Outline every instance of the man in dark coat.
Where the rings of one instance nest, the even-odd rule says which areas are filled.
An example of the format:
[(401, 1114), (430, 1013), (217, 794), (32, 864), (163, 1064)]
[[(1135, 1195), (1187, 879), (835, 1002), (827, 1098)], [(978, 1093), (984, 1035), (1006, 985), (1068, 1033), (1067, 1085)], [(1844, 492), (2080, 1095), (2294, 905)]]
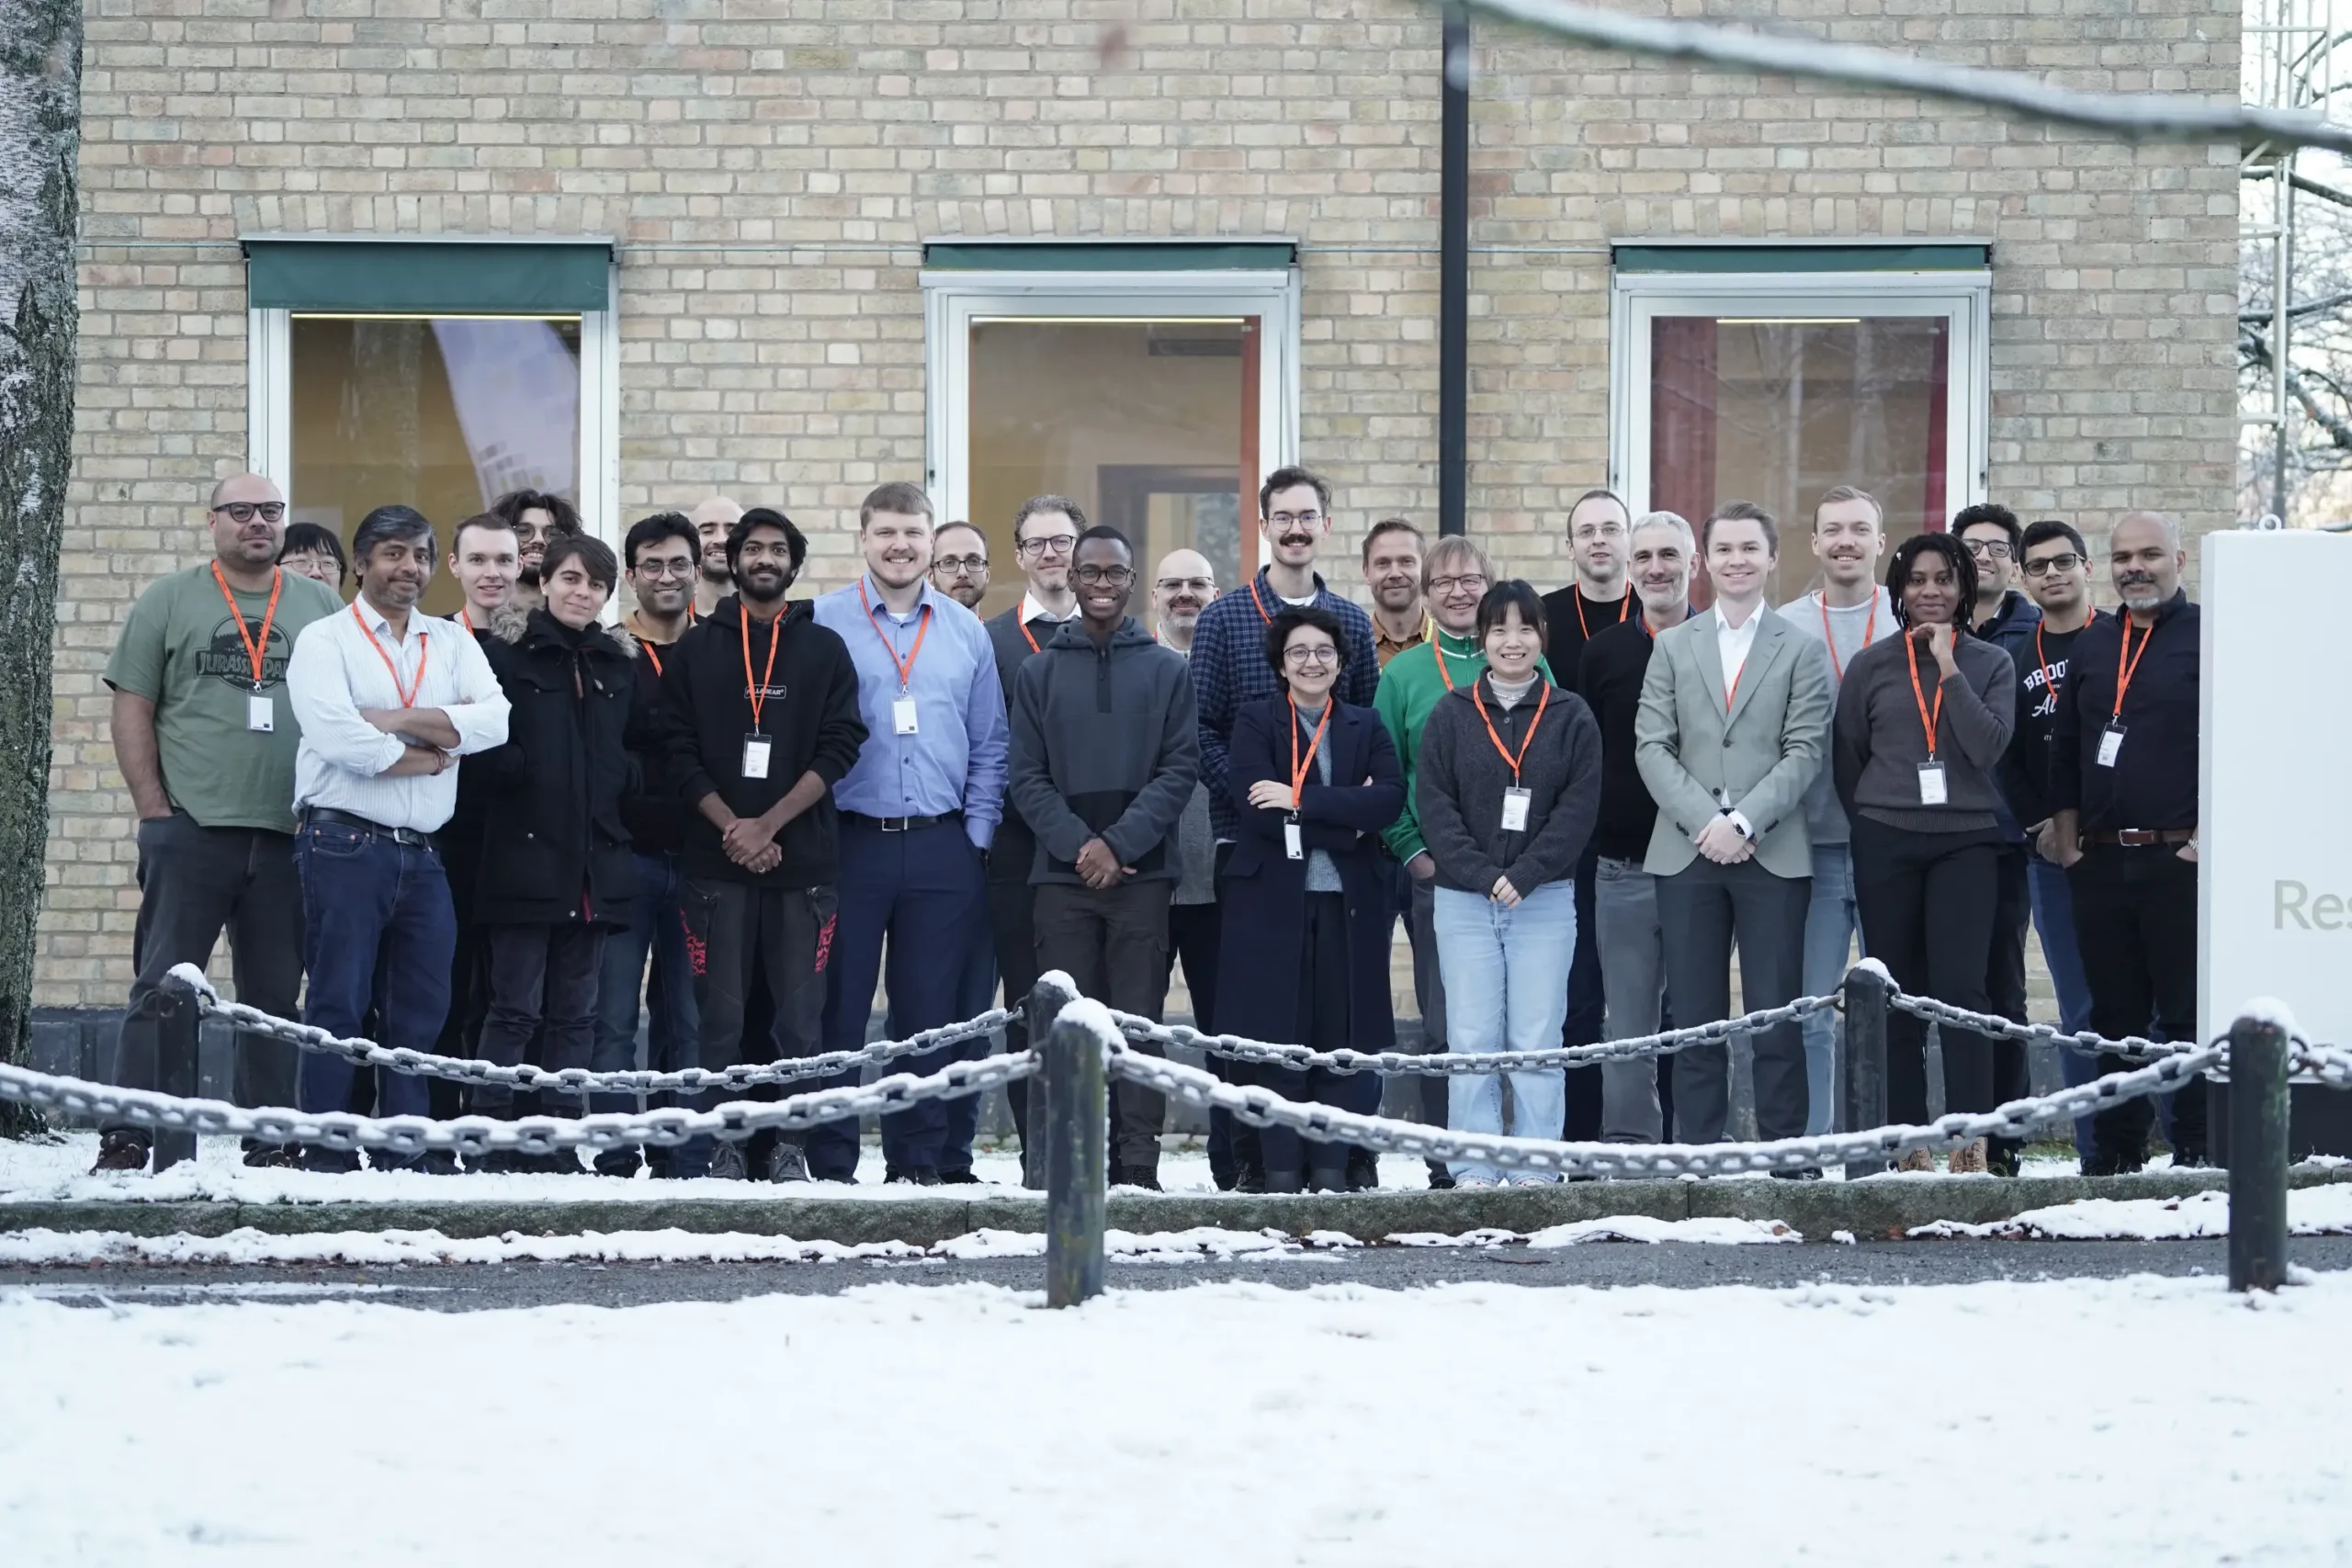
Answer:
[[(543, 608), (500, 610), (486, 652), (511, 706), (507, 742), (482, 759), (491, 778), (473, 915), (487, 934), (489, 1004), (481, 1036), (484, 1057), (508, 1066), (519, 1064), (536, 1029), (545, 1024), (544, 1066), (551, 1070), (588, 1066), (592, 1057), (605, 929), (636, 886), (630, 843), (619, 809), (636, 770), (624, 742), (636, 690), (633, 643), (597, 623), (618, 577), (610, 548), (584, 535), (553, 539), (542, 561)], [(482, 1083), (469, 1092), (469, 1109), (480, 1115), (512, 1116), (514, 1094), (510, 1086)], [(567, 1150), (544, 1158), (554, 1168), (578, 1170), (577, 1156)], [(525, 1156), (492, 1157), (485, 1168), (541, 1163)]]

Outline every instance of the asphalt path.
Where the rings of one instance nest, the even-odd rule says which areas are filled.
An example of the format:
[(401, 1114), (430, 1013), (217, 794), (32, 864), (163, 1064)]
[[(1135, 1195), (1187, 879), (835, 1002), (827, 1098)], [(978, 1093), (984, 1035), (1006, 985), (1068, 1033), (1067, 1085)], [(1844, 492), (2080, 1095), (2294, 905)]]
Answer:
[[(1596, 1243), (1558, 1249), (1373, 1247), (1233, 1260), (1109, 1261), (1106, 1279), (1112, 1290), (1162, 1290), (1240, 1280), (1295, 1290), (1346, 1282), (1397, 1291), (1467, 1280), (1544, 1287), (1888, 1286), (2154, 1275), (2225, 1275), (2225, 1240), (2182, 1242), (1959, 1240), (1750, 1246)], [(102, 1264), (37, 1269), (0, 1268), (0, 1293), (22, 1290), (67, 1303), (175, 1304), (243, 1299), (288, 1301), (369, 1298), (390, 1304), (437, 1311), (479, 1311), (563, 1304), (622, 1307), (685, 1301), (729, 1301), (762, 1294), (825, 1294), (880, 1282), (930, 1286), (978, 1281), (1024, 1291), (1042, 1289), (1042, 1258), (718, 1263), (537, 1263), (374, 1267), (259, 1264), (236, 1267)], [(2300, 1268), (2326, 1271), (2352, 1268), (2352, 1235), (2293, 1240), (2290, 1258)]]

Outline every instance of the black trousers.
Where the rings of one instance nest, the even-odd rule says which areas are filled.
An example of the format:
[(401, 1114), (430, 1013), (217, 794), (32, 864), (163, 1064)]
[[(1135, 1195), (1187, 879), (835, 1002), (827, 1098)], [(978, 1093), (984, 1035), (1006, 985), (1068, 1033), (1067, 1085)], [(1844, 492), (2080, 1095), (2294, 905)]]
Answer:
[[(1929, 834), (1894, 828), (1857, 814), (1851, 820), (1851, 851), (1855, 895), (1865, 951), (1886, 966), (1901, 988), (1976, 1012), (1992, 1011), (1986, 983), (1994, 935), (2000, 843), (1997, 829)], [(1928, 1117), (1923, 1020), (1897, 1010), (1888, 1018), (1887, 1096), (1891, 1122), (1917, 1123)], [(1988, 1111), (1996, 1103), (1992, 1043), (1980, 1032), (1945, 1026), (1940, 1029), (1947, 1112)]]
[[(763, 886), (718, 879), (689, 879), (683, 886), (682, 904), (697, 1008), (699, 1066), (711, 1069), (818, 1054), (836, 908), (833, 888)], [(859, 1153), (857, 1122), (851, 1120), (826, 1123), (800, 1134), (779, 1134), (802, 1144), (814, 1179), (854, 1179)], [(683, 1178), (708, 1173), (711, 1140), (698, 1137), (669, 1155), (668, 1169)], [(768, 1100), (818, 1086), (805, 1079), (792, 1084), (758, 1086), (743, 1098)], [(770, 1003), (765, 1031), (755, 1034), (750, 1007), (755, 992), (763, 992)], [(679, 1100), (700, 1109), (718, 1101), (718, 1090), (706, 1090)]]
[[(1346, 895), (1312, 891), (1306, 896), (1304, 950), (1306, 972), (1299, 977), (1305, 1016), (1300, 1043), (1318, 1052), (1333, 1052), (1350, 1046), (1350, 987)], [(1272, 1127), (1260, 1130), (1261, 1154), (1271, 1187), (1285, 1190), (1279, 1179), (1312, 1171), (1317, 1188), (1341, 1187), (1350, 1146), (1339, 1142), (1308, 1142), (1293, 1129)], [(1245, 1067), (1249, 1081), (1272, 1089), (1286, 1099), (1363, 1110), (1377, 1108), (1351, 1102), (1363, 1098), (1350, 1077), (1368, 1078), (1376, 1095), (1378, 1080), (1375, 1075), (1338, 1075), (1320, 1069), (1303, 1070), (1252, 1063)]]
[[(2004, 841), (1997, 851), (1996, 900), (1986, 987), (1990, 1012), (2018, 1023), (2029, 1022), (2025, 947), (2031, 916), (2028, 845)], [(1996, 1104), (2027, 1097), (2031, 1091), (2025, 1043), (2006, 1037), (1992, 1041), (1992, 1062)], [(2021, 1140), (1997, 1140), (2010, 1146), (2021, 1146)]]
[[(447, 1013), (435, 1050), (441, 1055), (463, 1059), (481, 1056), (481, 1034), (489, 1009), (489, 938), (486, 929), (474, 923), (474, 906), (479, 879), (481, 823), (436, 836), (458, 929)], [(435, 1119), (451, 1119), (464, 1112), (465, 1087), (453, 1080), (426, 1079), (429, 1113)], [(526, 1052), (526, 1060), (538, 1061)]]
[[(1746, 1007), (1753, 1011), (1793, 1000), (1802, 989), (1804, 936), (1811, 894), (1811, 878), (1777, 876), (1753, 859), (1726, 867), (1701, 858), (1676, 874), (1657, 877), (1657, 893), (1668, 995), (1679, 1027), (1731, 1017), (1729, 971), (1736, 939)], [(1800, 1028), (1792, 1021), (1757, 1032), (1753, 1040), (1755, 1100), (1759, 1135), (1768, 1140), (1803, 1136), (1809, 1112), (1806, 1066)], [(1728, 1045), (1690, 1046), (1672, 1055), (1674, 1122), (1679, 1139), (1691, 1144), (1723, 1141), (1728, 1116)]]
[[(986, 895), (991, 938), (1005, 1006), (1020, 1014), (1003, 1027), (1004, 1050), (1010, 1055), (1021, 1053), (1030, 1045), (1023, 1009), (1039, 976), (1034, 920), (1035, 891), (1028, 882), (1034, 846), (1025, 834), (1014, 835), (1009, 824), (1001, 827), (989, 857)], [(1008, 1104), (1025, 1150), (1028, 1079), (1006, 1085)]]
[[(133, 933), (134, 978), (115, 1055), (113, 1082), (125, 1088), (159, 1089), (160, 1017), (153, 998), (166, 973), (179, 963), (204, 966), (225, 929), (230, 937), (237, 998), (279, 1018), (294, 1019), (301, 987), (304, 926), (302, 889), (294, 865), (292, 835), (256, 829), (205, 828), (183, 812), (139, 823), (137, 879), (141, 897)], [(236, 1040), (233, 1087), (235, 1103), (247, 1107), (292, 1107), (296, 1101), (297, 1049), (281, 1041), (240, 1031)], [(108, 1124), (107, 1131), (125, 1130), (152, 1144), (148, 1131)], [(185, 1068), (193, 1093), (195, 1063)]]
[[(2077, 942), (2091, 996), (2090, 1028), (2110, 1039), (2145, 1032), (2153, 1021), (2167, 1040), (2194, 1040), (2198, 1025), (2198, 867), (2179, 858), (2176, 844), (2134, 848), (2092, 845), (2068, 874)], [(2143, 1156), (2154, 1112), (2153, 1100), (2143, 1097), (2093, 1117), (2094, 1156)], [(2174, 1095), (2173, 1133), (2176, 1159), (2204, 1158), (2207, 1147), (2207, 1086), (2199, 1077)], [(2125, 1070), (2131, 1065), (2119, 1055), (2104, 1053), (2098, 1060), (2101, 1075)]]
[[(1164, 1010), (1168, 973), (1170, 880), (1135, 878), (1099, 891), (1080, 884), (1047, 883), (1035, 887), (1035, 917), (1037, 966), (1069, 973), (1082, 996), (1101, 1000), (1113, 1009), (1160, 1021)], [(1114, 1086), (1110, 1157), (1114, 1166), (1156, 1172), (1165, 1113), (1165, 1097), (1158, 1091), (1122, 1078)], [(1136, 1041), (1136, 1049), (1155, 1055), (1163, 1054), (1155, 1043)]]
[[(545, 1029), (541, 1067), (552, 1072), (592, 1066), (605, 929), (572, 920), (565, 923), (502, 924), (486, 927), (488, 1006), (480, 1038), (482, 1057), (505, 1066), (520, 1065), (536, 1032)], [(481, 1084), (467, 1089), (468, 1108), (472, 1113), (504, 1118), (514, 1115), (515, 1090), (504, 1084)], [(550, 1114), (575, 1115), (585, 1113), (584, 1098), (570, 1100), (542, 1092), (540, 1109)]]
[[(1170, 906), (1168, 917), (1169, 942), (1166, 968), (1170, 981), (1180, 958), (1184, 969), (1195, 1027), (1204, 1032), (1216, 1032), (1215, 1004), (1221, 926), (1218, 904), (1213, 902)], [(1213, 1176), (1221, 1185), (1230, 1185), (1237, 1173), (1232, 1143), (1233, 1125), (1229, 1114), (1212, 1108), (1206, 1150)]]
[[(1595, 1043), (1603, 1038), (1605, 1020), (1604, 981), (1597, 945), (1598, 851), (1589, 844), (1576, 869), (1574, 886), (1576, 931), (1562, 1042), (1566, 1047)], [(1568, 1141), (1599, 1141), (1603, 1112), (1601, 1075), (1597, 1069), (1565, 1073), (1565, 1118), (1563, 1137)]]

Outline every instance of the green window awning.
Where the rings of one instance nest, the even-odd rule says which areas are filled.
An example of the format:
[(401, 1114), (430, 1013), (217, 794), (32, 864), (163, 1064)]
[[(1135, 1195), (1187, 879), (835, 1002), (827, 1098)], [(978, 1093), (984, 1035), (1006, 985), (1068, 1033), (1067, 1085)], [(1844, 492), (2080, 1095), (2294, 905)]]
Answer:
[(445, 315), (566, 313), (608, 310), (612, 246), (608, 240), (539, 243), (489, 240), (432, 241), (255, 237), (245, 240), (249, 308)]
[(1811, 246), (1772, 245), (1690, 245), (1621, 243), (1612, 248), (1617, 272), (1694, 274), (1983, 270), (1990, 265), (1990, 246), (1981, 243), (1844, 244)]
[(1288, 268), (1295, 262), (1296, 243), (1285, 240), (1171, 243), (1093, 242), (1011, 243), (954, 241), (929, 241), (924, 247), (924, 266), (941, 270), (1107, 271), (1170, 271)]

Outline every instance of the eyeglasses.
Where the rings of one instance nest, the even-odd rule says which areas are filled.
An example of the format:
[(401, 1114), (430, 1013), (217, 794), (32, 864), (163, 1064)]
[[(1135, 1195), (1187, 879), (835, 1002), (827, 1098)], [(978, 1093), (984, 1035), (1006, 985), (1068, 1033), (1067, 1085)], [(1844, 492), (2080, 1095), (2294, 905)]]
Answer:
[(1134, 583), (1136, 574), (1132, 568), (1087, 565), (1076, 568), (1071, 575), (1080, 584), (1089, 586), (1106, 585), (1122, 589)]
[(1322, 664), (1337, 664), (1340, 654), (1335, 647), (1327, 644), (1313, 646), (1295, 646), (1287, 648), (1283, 651), (1285, 663), (1300, 667)]
[(1279, 528), (1296, 526), (1313, 527), (1324, 521), (1324, 514), (1316, 509), (1298, 513), (1279, 512), (1269, 514), (1267, 521)]
[(935, 558), (933, 565), (935, 570), (950, 576), (958, 576), (986, 572), (989, 563), (984, 555), (965, 556), (944, 556)]
[(633, 569), (637, 574), (647, 579), (657, 580), (664, 578), (692, 578), (697, 573), (697, 567), (691, 559), (643, 559)]
[(1601, 524), (1582, 525), (1574, 529), (1571, 535), (1572, 539), (1578, 542), (1589, 542), (1597, 538), (1610, 538), (1622, 537), (1626, 532), (1625, 528), (1614, 519)]
[(226, 513), (238, 525), (248, 524), (258, 514), (265, 522), (277, 523), (284, 516), (286, 508), (283, 502), (234, 502), (213, 506), (209, 510), (217, 513)]
[(1429, 579), (1426, 591), (1434, 595), (1451, 595), (1458, 591), (1483, 592), (1487, 584), (1487, 577), (1476, 573)]
[(1214, 592), (1215, 583), (1211, 578), (1168, 578), (1156, 580), (1155, 587), (1159, 592), (1170, 592), (1187, 591), (1196, 595), (1204, 597)]
[(2024, 561), (2021, 567), (2023, 573), (2030, 578), (2040, 578), (2053, 572), (2067, 573), (2086, 565), (2085, 558), (2072, 551)]
[(1962, 541), (1973, 558), (2006, 560), (2011, 558), (2012, 551), (2008, 542), (1996, 540), (1972, 539)]
[(1067, 555), (1074, 548), (1078, 536), (1075, 533), (1032, 537), (1016, 543), (1016, 553), (1022, 555)]

